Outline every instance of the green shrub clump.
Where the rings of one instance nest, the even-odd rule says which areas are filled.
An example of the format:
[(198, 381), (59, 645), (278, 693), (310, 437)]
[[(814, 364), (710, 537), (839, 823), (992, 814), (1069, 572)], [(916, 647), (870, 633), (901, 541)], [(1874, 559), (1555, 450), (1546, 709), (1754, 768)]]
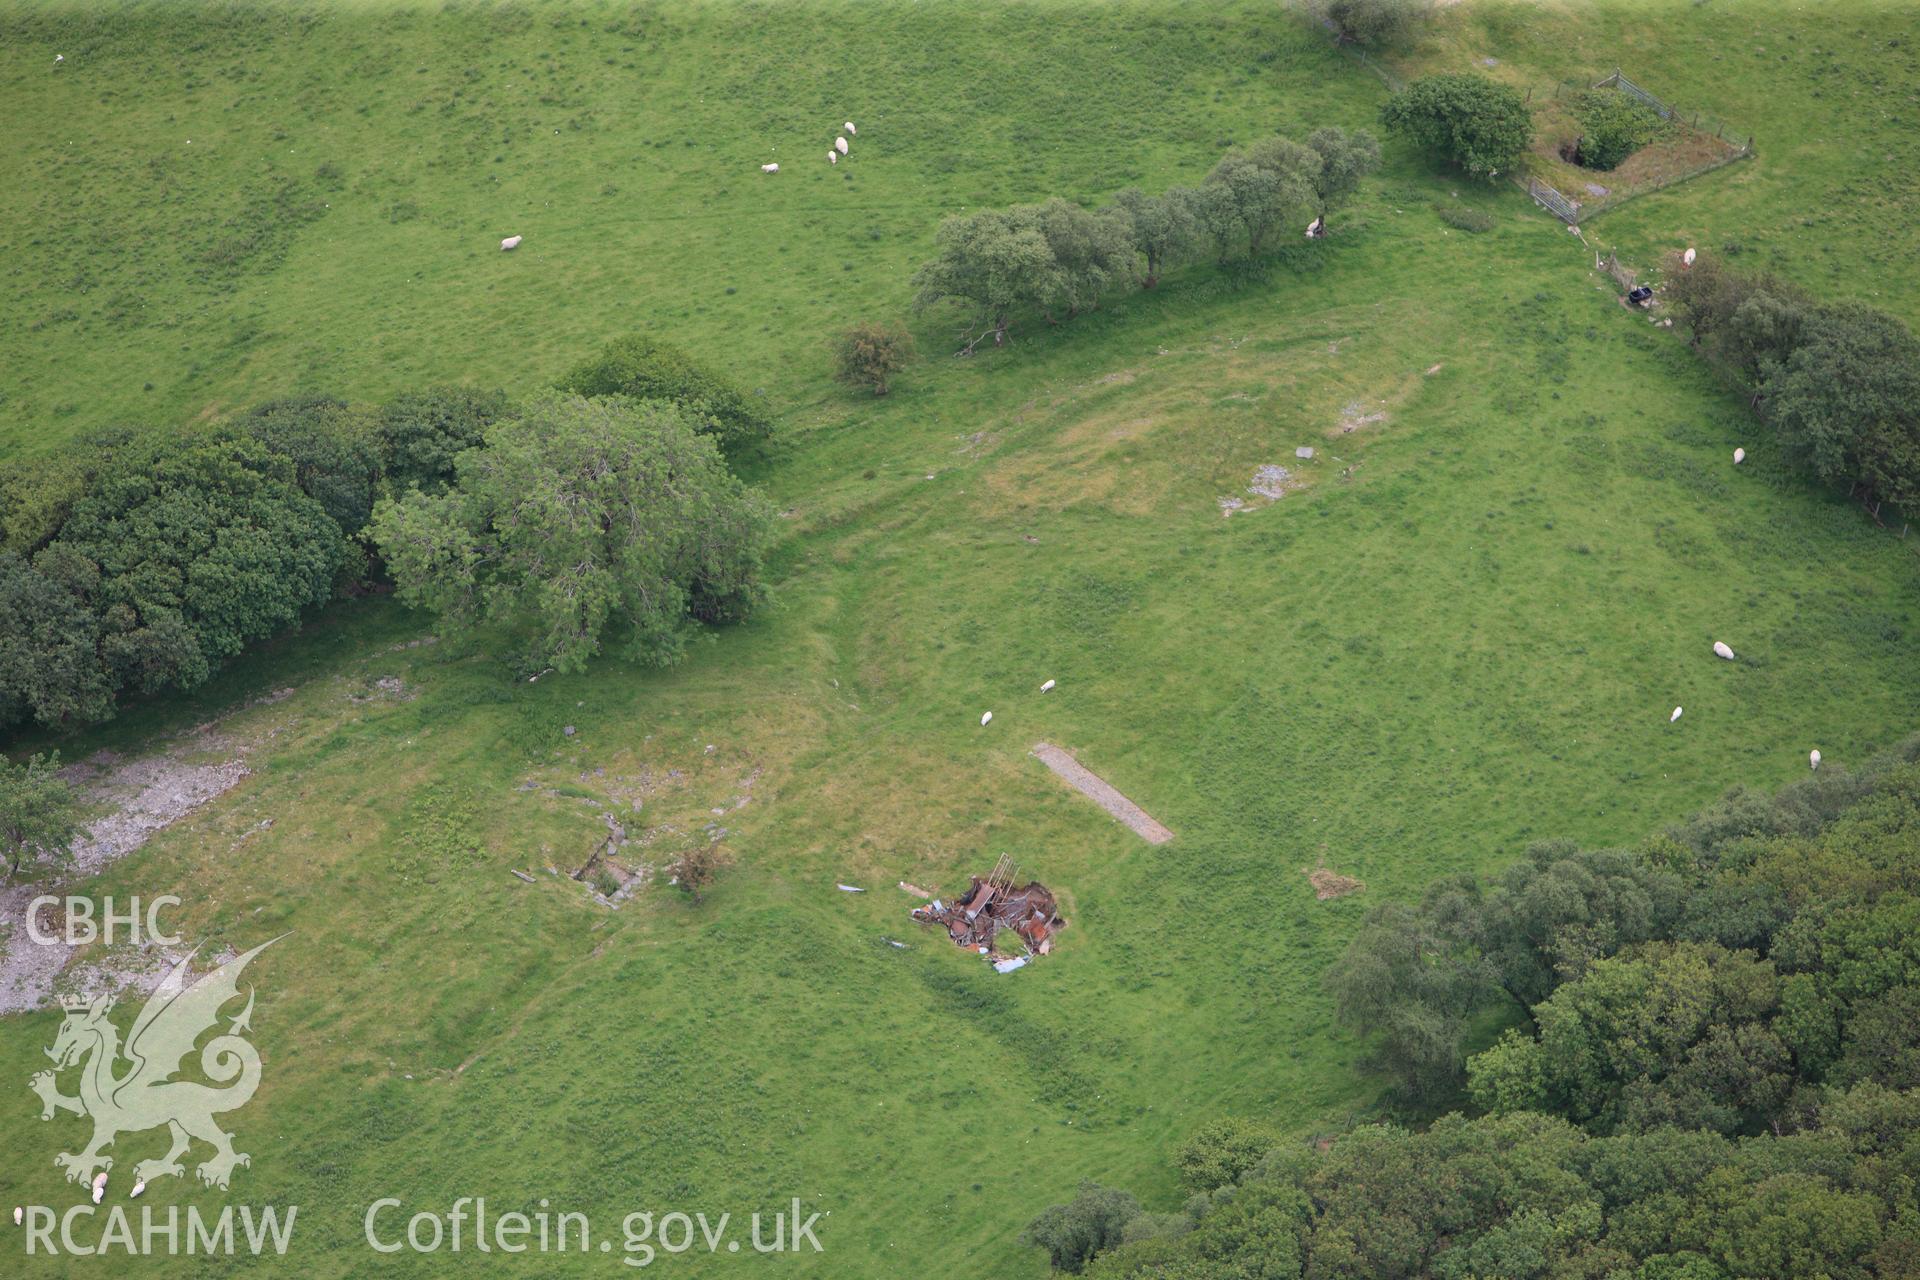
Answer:
[(1651, 107), (1617, 90), (1596, 90), (1583, 96), (1575, 108), (1583, 130), (1577, 153), (1578, 163), (1597, 170), (1612, 170), (1641, 148), (1654, 141), (1669, 129), (1668, 123)]
[(1442, 203), (1434, 206), (1441, 220), (1453, 228), (1475, 234), (1491, 230), (1498, 223), (1493, 215), (1481, 210), (1459, 205)]
[(622, 395), (638, 400), (668, 401), (687, 412), (700, 434), (711, 435), (729, 457), (772, 436), (772, 420), (766, 410), (729, 381), (694, 360), (679, 348), (646, 336), (636, 335), (611, 342), (600, 354), (578, 366), (559, 383), (559, 390), (586, 397)]

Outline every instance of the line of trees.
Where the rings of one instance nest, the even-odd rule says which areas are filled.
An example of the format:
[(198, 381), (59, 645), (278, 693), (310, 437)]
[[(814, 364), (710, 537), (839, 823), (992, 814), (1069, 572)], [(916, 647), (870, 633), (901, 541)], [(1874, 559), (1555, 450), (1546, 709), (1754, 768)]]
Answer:
[[(450, 626), (478, 619), (553, 633), (526, 650), (559, 665), (598, 648), (600, 626), (630, 624), (651, 657), (671, 658), (680, 626), (738, 618), (751, 606), (758, 566), (757, 501), (727, 474), (723, 459), (765, 440), (772, 423), (753, 400), (673, 348), (644, 338), (618, 341), (565, 379), (575, 395), (517, 405), (502, 394), (449, 386), (408, 393), (381, 407), (321, 396), (273, 401), (223, 423), (170, 430), (120, 430), (94, 435), (61, 452), (0, 467), (0, 727), (26, 722), (66, 728), (111, 718), (122, 699), (196, 687), (244, 649), (284, 630), (336, 594), (385, 585), (390, 564), (406, 599), (443, 610)], [(627, 546), (602, 567), (617, 582), (604, 606), (582, 607), (566, 622), (537, 609), (510, 609), (506, 550), (469, 529), (465, 589), (486, 607), (458, 608), (423, 576), (451, 572), (446, 561), (423, 558), (415, 545), (427, 511), (448, 512), (444, 537), (488, 504), (516, 502), (529, 539), (556, 533), (572, 515), (560, 502), (540, 509), (533, 490), (553, 477), (483, 465), (479, 457), (506, 458), (535, 427), (605, 428), (616, 416), (644, 441), (596, 461), (617, 474), (599, 499), (602, 514), (639, 542), (681, 535), (680, 522), (731, 522), (733, 543), (684, 545), (651, 561)], [(652, 570), (673, 579), (678, 595), (647, 586), (649, 621), (639, 624), (630, 585)], [(684, 475), (690, 489), (663, 497)], [(396, 506), (412, 520), (375, 513)], [(642, 481), (622, 471), (654, 468)], [(631, 406), (615, 414), (607, 397)]]
[(1665, 296), (1687, 327), (1695, 350), (1748, 391), (1751, 402), (1791, 458), (1825, 483), (1843, 483), (1910, 510), (1920, 508), (1920, 340), (1895, 316), (1855, 302), (1822, 303), (1796, 284), (1770, 274), (1739, 272), (1714, 255), (1700, 255), (1689, 268), (1676, 256), (1667, 263)]
[[(1775, 795), (1744, 791), (1629, 851), (1542, 844), (1504, 874), (1439, 882), (1415, 905), (1384, 905), (1372, 913), (1332, 975), (1338, 1009), (1419, 1114), (1471, 1100), (1427, 1127), (1369, 1124), (1310, 1147), (1243, 1120), (1207, 1126), (1189, 1141), (1177, 1161), (1192, 1197), (1178, 1213), (1149, 1213), (1128, 1195), (1092, 1186), (1037, 1218), (1028, 1232), (1062, 1270), (1129, 1280), (1402, 1276), (1710, 1280), (1803, 1275), (1849, 1280), (1911, 1275), (1920, 1237), (1914, 1206), (1920, 1091), (1920, 737), (1851, 773), (1829, 767)], [(1511, 1024), (1491, 1045), (1473, 1051), (1502, 1020)]]
[(1320, 222), (1351, 197), (1361, 178), (1379, 166), (1379, 146), (1370, 134), (1326, 126), (1311, 133), (1303, 144), (1277, 135), (1227, 153), (1198, 188), (1174, 188), (1156, 195), (1132, 187), (1117, 194), (1110, 204), (1091, 210), (1057, 197), (1043, 203), (950, 216), (937, 229), (936, 256), (914, 275), (917, 308), (947, 305), (961, 311), (963, 355), (989, 337), (1003, 343), (1015, 317), (1024, 310), (1056, 323), (1097, 306), (1101, 299), (1122, 288), (1153, 287), (1165, 272), (1209, 253), (1219, 262), (1260, 257), (1282, 228)]

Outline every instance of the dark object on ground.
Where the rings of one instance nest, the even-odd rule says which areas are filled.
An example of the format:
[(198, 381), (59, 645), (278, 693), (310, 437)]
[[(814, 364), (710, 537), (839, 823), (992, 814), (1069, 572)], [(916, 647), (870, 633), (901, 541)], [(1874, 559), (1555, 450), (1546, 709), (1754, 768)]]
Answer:
[(1009, 954), (1048, 954), (1054, 936), (1068, 923), (1057, 914), (1057, 903), (1051, 891), (1035, 880), (1017, 888), (1013, 882), (1016, 868), (1004, 854), (990, 877), (972, 877), (969, 889), (950, 902), (939, 899), (910, 913), (917, 922), (944, 926), (955, 944), (972, 949), (986, 948), (990, 954), (999, 949), (996, 941), (1003, 930), (1009, 932), (1019, 941)]
[(1631, 289), (1627, 295), (1628, 301), (1634, 305), (1643, 307), (1649, 305), (1652, 300), (1654, 291), (1650, 286), (1638, 286)]

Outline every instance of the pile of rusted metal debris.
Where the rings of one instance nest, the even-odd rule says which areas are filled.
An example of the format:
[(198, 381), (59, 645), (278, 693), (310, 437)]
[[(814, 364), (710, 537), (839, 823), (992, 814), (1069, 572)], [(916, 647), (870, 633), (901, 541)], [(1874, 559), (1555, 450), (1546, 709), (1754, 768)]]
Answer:
[(1036, 880), (1019, 887), (1014, 884), (1016, 868), (1004, 853), (989, 877), (972, 876), (969, 888), (951, 902), (938, 898), (910, 913), (917, 922), (944, 927), (955, 944), (987, 956), (1002, 973), (1023, 966), (1031, 957), (1050, 953), (1054, 936), (1068, 923), (1058, 915), (1054, 895)]

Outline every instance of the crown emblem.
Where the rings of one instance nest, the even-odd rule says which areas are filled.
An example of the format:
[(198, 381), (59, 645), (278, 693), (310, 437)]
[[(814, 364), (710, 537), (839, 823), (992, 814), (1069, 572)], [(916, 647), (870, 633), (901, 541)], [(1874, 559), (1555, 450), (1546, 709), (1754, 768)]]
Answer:
[(69, 1012), (86, 1012), (91, 1006), (91, 999), (85, 995), (73, 994), (68, 994), (60, 997), (60, 1003), (63, 1009)]

